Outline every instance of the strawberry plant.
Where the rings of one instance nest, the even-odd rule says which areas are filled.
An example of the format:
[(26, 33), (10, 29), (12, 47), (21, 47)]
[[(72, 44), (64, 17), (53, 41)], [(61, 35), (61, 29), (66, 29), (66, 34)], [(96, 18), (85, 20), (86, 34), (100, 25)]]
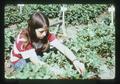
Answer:
[[(63, 5), (59, 4), (43, 4), (45, 5), (39, 4), (25, 4), (25, 6), (23, 6), (22, 14), (20, 14), (20, 11), (18, 6), (16, 5), (11, 5), (9, 4), (5, 6), (5, 25), (7, 26), (12, 24), (19, 23), (23, 21), (28, 19), (31, 14), (37, 11), (41, 11), (50, 18), (58, 18), (60, 11), (60, 7)], [(67, 7), (68, 9), (65, 13), (65, 18), (66, 24), (70, 24), (75, 25), (84, 24), (82, 23), (87, 24), (90, 22), (96, 22), (96, 19), (95, 18), (102, 13), (107, 10), (107, 8), (111, 5), (109, 4), (71, 4), (69, 5), (68, 3)]]

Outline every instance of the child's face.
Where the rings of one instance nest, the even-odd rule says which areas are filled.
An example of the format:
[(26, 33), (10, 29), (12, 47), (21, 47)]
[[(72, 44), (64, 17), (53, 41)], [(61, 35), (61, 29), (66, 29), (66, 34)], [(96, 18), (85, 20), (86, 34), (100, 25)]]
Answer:
[(37, 38), (42, 39), (46, 36), (48, 29), (49, 28), (37, 28), (39, 29), (35, 29), (35, 31)]

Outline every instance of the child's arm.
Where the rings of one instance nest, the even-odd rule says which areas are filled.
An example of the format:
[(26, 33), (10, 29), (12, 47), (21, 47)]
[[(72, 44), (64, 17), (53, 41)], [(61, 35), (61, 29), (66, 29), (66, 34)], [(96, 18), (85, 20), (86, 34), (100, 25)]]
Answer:
[(76, 57), (71, 50), (66, 47), (66, 46), (61, 43), (56, 39), (54, 41), (50, 42), (51, 44), (52, 45), (60, 51), (69, 59), (70, 59), (71, 63), (72, 62), (79, 73), (82, 74), (85, 70), (84, 64), (79, 62)]
[[(23, 30), (25, 31), (21, 31), (18, 35), (16, 41), (14, 45), (14, 51), (19, 54), (21, 54), (22, 58), (25, 59), (29, 58), (32, 63), (35, 64), (40, 64), (38, 63), (43, 64), (38, 57), (35, 51), (35, 49), (34, 49), (29, 41), (29, 38), (26, 36), (28, 36), (27, 31)], [(27, 46), (26, 47), (26, 45), (27, 45)]]
[(42, 64), (40, 65), (45, 64), (44, 62), (40, 61), (40, 60), (37, 55), (35, 51), (35, 49), (31, 49), (23, 52), (21, 52), (21, 54), (23, 58), (24, 59), (29, 58), (32, 63), (35, 64)]

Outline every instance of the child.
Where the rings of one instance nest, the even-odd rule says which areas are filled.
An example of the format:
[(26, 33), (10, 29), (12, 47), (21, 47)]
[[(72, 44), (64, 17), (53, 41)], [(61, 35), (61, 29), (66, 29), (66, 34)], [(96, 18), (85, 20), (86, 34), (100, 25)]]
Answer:
[(47, 17), (42, 13), (41, 12), (37, 12), (33, 14), (28, 21), (28, 26), (27, 28), (22, 30), (18, 35), (15, 42), (14, 43), (13, 50), (12, 48), (10, 59), (15, 69), (19, 69), (24, 67), (26, 63), (26, 60), (24, 60), (29, 58), (32, 63), (37, 64), (46, 64), (39, 59), (38, 58), (37, 53), (39, 52), (43, 52), (47, 50), (49, 46), (49, 44), (56, 48), (57, 49), (65, 55), (73, 64), (78, 72), (81, 74), (85, 71), (84, 64), (80, 63), (71, 51), (64, 45), (58, 41), (55, 35), (49, 32), (49, 21)]

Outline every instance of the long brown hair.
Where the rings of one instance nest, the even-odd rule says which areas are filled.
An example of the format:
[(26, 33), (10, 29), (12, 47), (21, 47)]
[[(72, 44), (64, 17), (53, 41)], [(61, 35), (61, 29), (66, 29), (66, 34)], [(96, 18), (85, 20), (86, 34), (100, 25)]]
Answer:
[[(39, 40), (36, 35), (35, 33), (35, 29), (39, 28), (43, 28), (46, 24), (47, 28), (49, 28), (49, 21), (47, 17), (42, 13), (40, 12), (35, 12), (37, 13), (33, 13), (28, 21), (28, 28), (31, 41), (35, 41), (34, 42), (40, 41)], [(50, 31), (48, 31), (46, 36), (42, 39), (42, 42), (44, 43), (47, 41), (45, 41), (47, 36), (49, 32)]]
[(46, 36), (42, 39), (38, 39), (35, 32), (35, 29), (42, 28), (45, 26), (48, 28), (49, 28), (49, 21), (47, 17), (47, 16), (40, 12), (35, 12), (37, 13), (33, 13), (28, 21), (28, 29), (27, 27), (28, 32), (29, 36), (28, 34), (29, 38), (29, 41), (32, 42), (38, 42), (39, 40), (44, 44), (41, 51), (45, 51), (48, 47), (48, 39), (47, 38), (49, 33), (49, 29), (47, 32)]

